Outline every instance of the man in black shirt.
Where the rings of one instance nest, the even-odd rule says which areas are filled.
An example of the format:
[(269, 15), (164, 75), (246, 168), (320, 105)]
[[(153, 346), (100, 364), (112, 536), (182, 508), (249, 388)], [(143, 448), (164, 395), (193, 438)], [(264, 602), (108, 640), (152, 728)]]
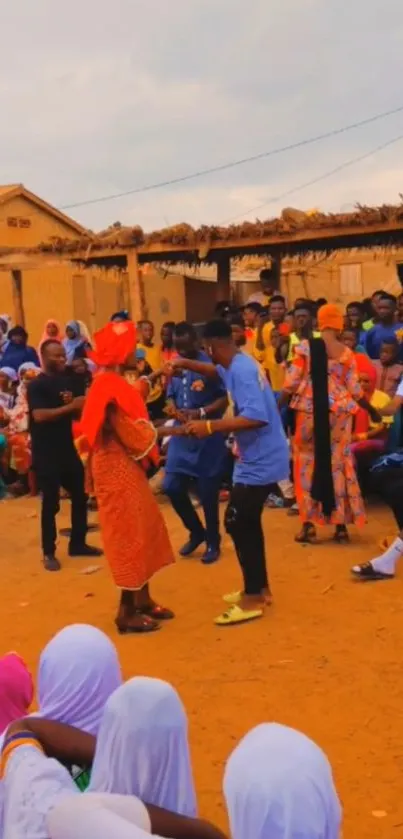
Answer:
[(81, 411), (84, 401), (84, 386), (79, 377), (67, 376), (65, 350), (61, 344), (50, 339), (42, 344), (41, 352), (44, 371), (28, 385), (28, 399), (32, 453), (32, 465), (37, 475), (38, 484), (42, 494), (42, 508), (41, 517), (43, 560), (46, 571), (60, 571), (60, 564), (55, 555), (56, 535), (55, 517), (59, 507), (59, 487), (64, 487), (70, 495), (72, 504), (71, 515), (72, 526), (69, 547), (69, 556), (99, 556), (103, 552), (86, 544), (87, 520), (87, 499), (84, 489), (84, 471), (73, 442), (72, 427), (73, 417)]

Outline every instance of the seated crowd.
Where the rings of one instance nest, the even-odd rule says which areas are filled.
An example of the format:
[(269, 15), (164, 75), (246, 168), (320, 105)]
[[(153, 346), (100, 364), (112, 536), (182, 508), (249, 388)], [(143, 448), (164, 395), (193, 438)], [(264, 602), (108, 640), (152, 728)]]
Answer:
[[(93, 626), (76, 624), (63, 628), (42, 650), (37, 677), (35, 714), (28, 714), (34, 691), (33, 680), (23, 661), (15, 652), (0, 659), (0, 734), (2, 739), (0, 773), (0, 835), (5, 839), (138, 839), (151, 835), (173, 839), (225, 839), (225, 833), (200, 816), (189, 743), (187, 713), (177, 692), (171, 685), (158, 679), (137, 676), (123, 683), (117, 651), (109, 638)], [(228, 758), (223, 773), (223, 791), (232, 839), (339, 839), (342, 813), (329, 762), (320, 748), (304, 734), (283, 725), (264, 722), (246, 734)]]

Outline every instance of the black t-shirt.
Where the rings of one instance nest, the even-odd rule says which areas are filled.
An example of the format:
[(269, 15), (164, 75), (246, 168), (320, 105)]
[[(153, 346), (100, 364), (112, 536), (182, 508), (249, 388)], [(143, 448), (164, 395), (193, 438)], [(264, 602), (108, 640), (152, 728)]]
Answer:
[(77, 456), (73, 441), (72, 424), (74, 417), (70, 414), (51, 421), (38, 423), (34, 421), (32, 414), (33, 410), (58, 408), (65, 404), (62, 397), (62, 393), (68, 391), (72, 393), (74, 397), (84, 395), (85, 387), (79, 377), (65, 374), (50, 375), (41, 373), (38, 377), (30, 382), (27, 389), (29, 412), (29, 427), (31, 436), (33, 468), (40, 472), (49, 472), (70, 467)]

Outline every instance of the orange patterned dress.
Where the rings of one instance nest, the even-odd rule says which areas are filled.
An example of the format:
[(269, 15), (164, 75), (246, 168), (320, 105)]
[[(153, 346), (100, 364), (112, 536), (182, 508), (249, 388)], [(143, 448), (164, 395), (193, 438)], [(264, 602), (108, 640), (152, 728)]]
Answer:
[(105, 552), (116, 586), (122, 589), (137, 591), (148, 583), (156, 572), (175, 561), (165, 522), (151, 490), (144, 470), (137, 461), (144, 457), (155, 443), (156, 435), (152, 424), (142, 419), (133, 421), (118, 408), (111, 420), (113, 432), (105, 441), (100, 435), (89, 460), (88, 467), (98, 505), (100, 527)]
[[(329, 521), (334, 524), (348, 524), (354, 522), (359, 525), (365, 524), (365, 510), (355, 471), (353, 457), (351, 451), (353, 417), (358, 409), (356, 400), (364, 396), (359, 382), (354, 354), (347, 347), (338, 360), (328, 359), (329, 418), (331, 437), (331, 458), (336, 508)], [(299, 513), (303, 523), (312, 522), (324, 524), (326, 520), (322, 512), (320, 503), (312, 499), (310, 494), (314, 469), (314, 446), (313, 393), (310, 372), (310, 354), (308, 341), (302, 341), (295, 349), (295, 355), (286, 375), (284, 390), (293, 394), (290, 406), (296, 413), (296, 429), (293, 442), (294, 480)]]

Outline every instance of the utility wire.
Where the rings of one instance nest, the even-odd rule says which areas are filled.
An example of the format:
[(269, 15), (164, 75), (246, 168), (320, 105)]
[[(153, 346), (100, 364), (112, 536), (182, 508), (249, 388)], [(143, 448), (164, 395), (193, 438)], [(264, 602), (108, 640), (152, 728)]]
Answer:
[(374, 115), (363, 120), (353, 123), (283, 146), (268, 150), (262, 153), (194, 172), (183, 176), (149, 184), (118, 193), (110, 194), (95, 198), (67, 204), (60, 206), (59, 210), (68, 210), (105, 202), (132, 195), (146, 192), (165, 187), (174, 185), (211, 174), (228, 170), (255, 161), (274, 156), (342, 134), (399, 113), (403, 111), (403, 105), (394, 109)]
[(287, 190), (274, 197), (268, 199), (262, 203), (248, 210), (226, 219), (217, 224), (224, 225), (255, 212), (273, 203), (277, 203), (285, 198), (328, 178), (335, 174), (340, 172), (349, 167), (366, 159), (403, 139), (403, 133), (395, 138), (391, 139), (360, 156), (351, 159), (316, 177), (297, 186)]

